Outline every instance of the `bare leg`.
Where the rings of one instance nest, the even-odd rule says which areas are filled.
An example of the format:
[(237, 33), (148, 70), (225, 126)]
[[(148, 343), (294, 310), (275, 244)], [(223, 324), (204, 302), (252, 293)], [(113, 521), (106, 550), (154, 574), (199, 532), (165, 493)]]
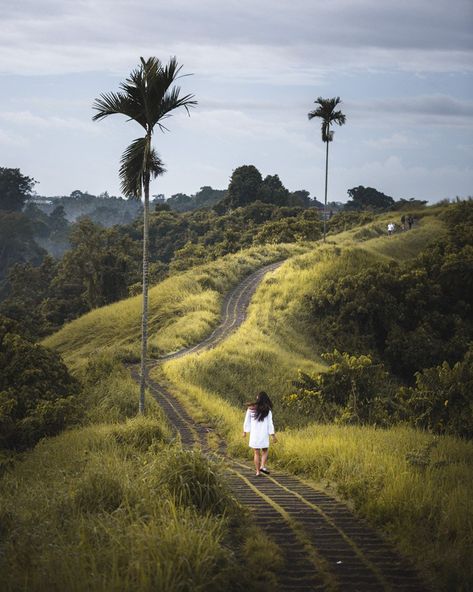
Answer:
[(259, 475), (260, 471), (260, 450), (258, 449), (254, 449), (254, 463), (256, 471), (256, 475)]
[(269, 452), (268, 448), (263, 448), (262, 451), (261, 467), (265, 467), (267, 462), (268, 456), (268, 452)]

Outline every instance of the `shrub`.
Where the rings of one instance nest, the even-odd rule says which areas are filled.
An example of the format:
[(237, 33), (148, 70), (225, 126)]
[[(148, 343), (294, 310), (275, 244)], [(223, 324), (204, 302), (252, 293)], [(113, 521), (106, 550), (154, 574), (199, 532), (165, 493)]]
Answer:
[(0, 378), (0, 446), (13, 449), (24, 449), (34, 445), (42, 437), (57, 434), (67, 426), (77, 422), (82, 415), (82, 409), (78, 402), (79, 384), (69, 373), (58, 354), (25, 339), (16, 333), (14, 323), (0, 316), (0, 366), (2, 370)]
[(389, 421), (389, 396), (392, 391), (388, 374), (381, 363), (375, 363), (371, 357), (367, 355), (356, 356), (334, 350), (333, 353), (326, 353), (321, 355), (330, 365), (326, 372), (309, 375), (299, 371), (299, 379), (293, 383), (297, 388), (296, 392), (284, 398), (285, 405), (296, 408), (303, 413), (313, 416), (317, 420), (326, 422), (334, 420), (343, 423), (365, 423), (386, 425)]
[(438, 366), (421, 371), (416, 374), (416, 387), (400, 389), (400, 397), (404, 402), (406, 409), (406, 415), (414, 425), (431, 430), (437, 433), (447, 433), (467, 437), (473, 437), (473, 400), (471, 396), (473, 389), (473, 350), (471, 347), (462, 360), (451, 366), (446, 362)]
[(167, 435), (164, 431), (162, 422), (154, 418), (140, 416), (135, 418), (127, 420), (126, 423), (114, 426), (110, 432), (111, 437), (119, 444), (126, 445), (141, 451), (146, 451), (155, 443), (167, 440)]
[(234, 506), (234, 502), (226, 485), (217, 464), (208, 461), (199, 450), (186, 451), (174, 448), (163, 453), (161, 473), (161, 484), (165, 486), (172, 497), (180, 505), (195, 507), (202, 512), (220, 514), (231, 511)]
[(345, 231), (357, 226), (361, 226), (373, 221), (375, 217), (374, 213), (365, 211), (363, 212), (337, 212), (328, 222), (328, 230), (333, 233)]
[(108, 354), (100, 354), (89, 358), (85, 367), (80, 374), (80, 378), (83, 384), (84, 400), (87, 408), (86, 415), (87, 419), (94, 423), (101, 422), (118, 422), (137, 415), (138, 399), (135, 395), (136, 386), (131, 378), (129, 370), (116, 358)]
[(107, 472), (91, 469), (82, 476), (77, 485), (77, 488), (73, 495), (74, 502), (75, 506), (83, 512), (111, 512), (117, 509), (122, 504), (124, 497), (124, 491), (119, 478), (108, 474)]

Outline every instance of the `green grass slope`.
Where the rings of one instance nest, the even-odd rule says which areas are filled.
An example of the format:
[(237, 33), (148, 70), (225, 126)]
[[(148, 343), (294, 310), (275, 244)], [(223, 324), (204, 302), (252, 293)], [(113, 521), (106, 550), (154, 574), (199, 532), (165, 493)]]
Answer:
[[(210, 418), (226, 436), (235, 454), (249, 455), (240, 437), (244, 402), (253, 399), (259, 390), (266, 389), (276, 402), (275, 416), (279, 427), (287, 426), (271, 453), (272, 461), (318, 482), (334, 484), (337, 492), (353, 502), (356, 510), (386, 531), (404, 553), (408, 553), (435, 586), (443, 590), (468, 590), (473, 581), (472, 568), (467, 558), (473, 541), (472, 501), (473, 497), (473, 443), (449, 437), (437, 437), (406, 427), (398, 427), (384, 430), (367, 427), (307, 425), (307, 419), (288, 414), (279, 404), (283, 395), (289, 393), (298, 368), (305, 370), (320, 370), (323, 366), (316, 337), (311, 337), (307, 329), (305, 299), (324, 277), (349, 274), (382, 262), (407, 260), (444, 232), (443, 223), (435, 216), (426, 216), (413, 230), (390, 237), (372, 230), (373, 224), (330, 237), (329, 244), (316, 246), (312, 251), (291, 258), (263, 281), (253, 300), (247, 320), (239, 331), (214, 350), (165, 363), (164, 373), (177, 390)], [(365, 238), (373, 233), (377, 238)]]
[[(236, 254), (228, 255), (215, 262), (203, 265), (171, 277), (151, 288), (149, 292), (149, 351), (151, 356), (176, 350), (200, 340), (208, 334), (219, 321), (221, 300), (224, 294), (248, 274), (266, 264), (306, 251), (309, 246), (290, 244), (251, 248)], [(42, 344), (59, 352), (70, 366), (82, 365), (88, 357), (105, 352), (123, 357), (138, 358), (140, 349), (139, 342), (141, 334), (141, 296), (135, 296), (93, 311), (65, 325), (61, 330), (45, 339)]]
[[(252, 302), (247, 320), (239, 330), (215, 350), (169, 362), (159, 371), (191, 408), (208, 417), (228, 439), (234, 454), (249, 454), (240, 437), (244, 401), (250, 400), (263, 387), (275, 398), (277, 427), (287, 427), (271, 452), (271, 460), (314, 481), (336, 487), (339, 494), (352, 501), (356, 510), (384, 529), (404, 552), (409, 554), (428, 577), (442, 590), (470, 590), (473, 578), (467, 552), (473, 543), (472, 503), (473, 495), (473, 443), (449, 437), (437, 437), (405, 427), (380, 430), (375, 428), (313, 425), (282, 410), (278, 403), (288, 391), (298, 369), (321, 370), (324, 366), (317, 340), (307, 329), (306, 297), (322, 278), (335, 274), (349, 274), (379, 262), (408, 260), (445, 231), (437, 214), (440, 210), (424, 210), (414, 230), (386, 237), (385, 226), (391, 215), (383, 215), (367, 225), (329, 236), (326, 244), (267, 246), (242, 252), (172, 277), (151, 289), (151, 349), (153, 354), (174, 350), (202, 339), (217, 323), (223, 294), (252, 270), (277, 259), (289, 258), (282, 266), (263, 281)], [(59, 350), (71, 366), (82, 370), (99, 351), (106, 356), (136, 357), (139, 350), (141, 300), (137, 297), (92, 312), (64, 327), (61, 331), (45, 340), (44, 344)]]

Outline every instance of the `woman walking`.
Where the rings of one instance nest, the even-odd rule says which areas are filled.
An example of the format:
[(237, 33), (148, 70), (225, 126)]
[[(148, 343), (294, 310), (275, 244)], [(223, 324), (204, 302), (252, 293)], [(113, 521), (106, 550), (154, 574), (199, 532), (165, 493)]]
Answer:
[(260, 471), (269, 475), (269, 471), (266, 467), (269, 445), (269, 436), (272, 436), (273, 442), (277, 442), (272, 417), (272, 403), (266, 392), (262, 391), (258, 395), (255, 402), (247, 404), (248, 406), (243, 427), (243, 437), (245, 438), (247, 433), (250, 433), (249, 447), (254, 449), (254, 461), (256, 472), (256, 476), (260, 476)]

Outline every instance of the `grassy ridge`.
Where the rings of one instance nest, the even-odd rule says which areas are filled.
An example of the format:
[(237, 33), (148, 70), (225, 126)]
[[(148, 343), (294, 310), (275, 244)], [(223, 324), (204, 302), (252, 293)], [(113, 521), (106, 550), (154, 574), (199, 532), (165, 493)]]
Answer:
[[(202, 340), (219, 321), (221, 300), (224, 294), (248, 274), (264, 265), (306, 251), (309, 246), (290, 244), (286, 245), (269, 245), (248, 249), (237, 254), (227, 255), (217, 262), (209, 263), (171, 277), (151, 288), (149, 292), (149, 350), (151, 355), (172, 351)], [(93, 311), (65, 325), (61, 330), (45, 339), (41, 344), (60, 352), (69, 365), (76, 366), (89, 356), (106, 351), (112, 354), (137, 358), (139, 354), (139, 343), (141, 332), (141, 296), (136, 296)]]
[[(269, 390), (277, 402), (290, 388), (298, 367), (306, 372), (319, 371), (325, 366), (315, 337), (310, 336), (309, 326), (310, 320), (305, 310), (306, 299), (326, 277), (345, 276), (385, 261), (406, 259), (414, 255), (442, 232), (442, 225), (437, 219), (428, 217), (416, 230), (388, 237), (384, 236), (357, 244), (352, 238), (360, 229), (354, 229), (345, 233), (341, 244), (315, 245), (311, 251), (291, 258), (276, 271), (266, 276), (253, 298), (246, 321), (239, 331), (214, 350), (180, 359), (167, 365), (171, 376), (177, 377), (180, 385), (190, 384), (218, 393), (237, 406), (253, 398), (257, 392), (263, 388)], [(280, 411), (280, 425), (292, 425), (302, 420)]]
[[(210, 462), (199, 452), (186, 452), (174, 441), (158, 406), (150, 397), (147, 402), (148, 416), (126, 419), (129, 413), (135, 414), (138, 389), (120, 363), (103, 354), (83, 370), (87, 377), (85, 399), (90, 425), (44, 440), (6, 471), (0, 482), (0, 580), (4, 591), (124, 591), (134, 590), (166, 592), (235, 590), (264, 591), (274, 587), (274, 568), (280, 564), (279, 549), (250, 524), (246, 515), (236, 503), (225, 485), (221, 466)], [(260, 549), (266, 549), (264, 568)], [(258, 569), (258, 577), (251, 576)]]
[[(466, 553), (473, 543), (472, 499), (473, 495), (473, 444), (449, 437), (436, 437), (405, 427), (382, 430), (365, 427), (305, 426), (307, 419), (289, 415), (277, 405), (278, 427), (293, 425), (281, 435), (280, 443), (272, 448), (272, 459), (288, 469), (320, 482), (336, 483), (337, 491), (352, 501), (359, 512), (384, 529), (396, 542), (442, 590), (467, 590), (473, 581), (473, 573)], [(262, 387), (269, 391), (277, 403), (289, 390), (297, 369), (321, 369), (316, 340), (308, 337), (304, 299), (324, 277), (352, 273), (386, 259), (407, 260), (443, 232), (442, 224), (434, 217), (428, 217), (414, 230), (390, 237), (382, 236), (356, 244), (353, 237), (360, 229), (349, 231), (337, 243), (294, 257), (265, 279), (252, 302), (247, 321), (238, 332), (214, 350), (166, 363), (164, 370), (167, 377), (178, 391), (211, 418), (227, 438), (234, 453), (248, 456), (248, 451), (241, 439), (242, 403), (253, 398)]]
[[(266, 247), (243, 252), (173, 277), (152, 289), (151, 338), (153, 352), (171, 351), (202, 338), (217, 323), (222, 294), (253, 269), (277, 259), (297, 254), (263, 282), (251, 306), (248, 320), (240, 331), (214, 351), (168, 363), (164, 371), (177, 391), (202, 414), (208, 415), (229, 440), (231, 450), (236, 454), (247, 455), (248, 450), (241, 439), (242, 402), (252, 398), (258, 389), (267, 388), (277, 401), (287, 391), (298, 367), (307, 371), (323, 368), (315, 338), (309, 337), (303, 299), (323, 277), (335, 273), (350, 273), (378, 261), (408, 259), (442, 232), (442, 223), (430, 212), (414, 230), (391, 237), (385, 237), (385, 218), (379, 218), (369, 225), (329, 237), (329, 243), (324, 247), (314, 245)], [(465, 550), (473, 545), (471, 501), (473, 497), (471, 444), (452, 438), (436, 438), (408, 428), (377, 430), (371, 428), (306, 425), (307, 421), (285, 414), (277, 407), (277, 427), (288, 426), (271, 453), (272, 461), (322, 483), (336, 484), (337, 491), (352, 500), (358, 511), (385, 529), (424, 571), (430, 573), (442, 590), (468, 590), (473, 578)], [(140, 299), (136, 297), (93, 312), (71, 323), (45, 341), (45, 345), (59, 349), (73, 367), (84, 369), (96, 353), (136, 356), (138, 351)], [(118, 421), (111, 404), (96, 414), (95, 421), (104, 413), (110, 421)], [(126, 415), (127, 393), (135, 400), (135, 394), (123, 387), (119, 406)], [(132, 538), (116, 538), (118, 549)], [(73, 482), (75, 477), (68, 474), (63, 483)], [(34, 514), (34, 507), (25, 505), (27, 514)], [(0, 523), (8, 523), (8, 515)]]

